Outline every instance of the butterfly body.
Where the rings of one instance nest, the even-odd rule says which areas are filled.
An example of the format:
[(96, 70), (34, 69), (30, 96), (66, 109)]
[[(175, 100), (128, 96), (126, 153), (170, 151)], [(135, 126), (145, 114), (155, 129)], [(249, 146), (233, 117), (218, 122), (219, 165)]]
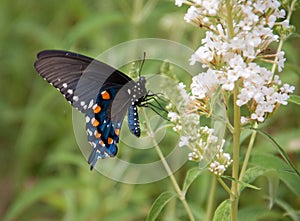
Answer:
[(123, 119), (128, 111), (128, 125), (129, 129), (135, 136), (140, 137), (140, 131), (137, 107), (143, 106), (147, 99), (148, 94), (145, 85), (147, 80), (143, 77), (140, 77), (137, 82), (134, 81), (126, 75), (110, 66), (99, 61), (82, 55), (66, 51), (52, 50), (47, 50), (39, 53), (35, 63), (35, 67), (39, 74), (52, 85), (59, 90), (72, 106), (85, 114), (87, 138), (93, 149), (89, 157), (88, 162), (93, 170), (98, 159), (117, 156), (119, 137)]

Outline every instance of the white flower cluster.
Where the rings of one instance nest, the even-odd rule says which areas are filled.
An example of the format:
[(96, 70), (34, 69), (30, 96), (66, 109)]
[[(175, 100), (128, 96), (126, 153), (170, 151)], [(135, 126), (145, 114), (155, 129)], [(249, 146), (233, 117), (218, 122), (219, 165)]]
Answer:
[[(172, 119), (175, 118), (174, 120), (179, 117), (178, 113), (184, 113), (187, 109), (189, 105), (192, 101), (192, 99), (185, 89), (186, 87), (187, 86), (182, 83), (177, 84), (173, 85), (168, 82), (170, 81), (166, 81), (163, 85), (164, 91), (165, 93), (173, 103), (174, 104), (171, 103), (166, 107), (169, 111), (169, 115), (168, 117)], [(176, 112), (175, 112), (169, 110), (175, 109), (174, 111), (176, 110)]]
[[(194, 114), (191, 114), (187, 113), (187, 111), (189, 104), (192, 100), (189, 95), (186, 91), (185, 88), (187, 86), (182, 83), (177, 84), (179, 85), (175, 85), (175, 88), (164, 87), (165, 93), (168, 97), (169, 99), (173, 101), (173, 103), (169, 103), (166, 107), (168, 111), (168, 117), (170, 120), (174, 125), (173, 130), (176, 132), (180, 133), (182, 129), (183, 125), (182, 124), (187, 120), (184, 120), (184, 118), (189, 119), (187, 118), (193, 119)], [(196, 119), (191, 122), (195, 122), (191, 124), (198, 124), (199, 122), (199, 117), (196, 118)]]
[[(166, 81), (161, 82), (164, 93), (171, 102), (165, 107), (168, 111), (168, 117), (173, 125), (173, 130), (180, 135), (180, 138), (178, 144), (179, 147), (188, 147), (191, 151), (188, 156), (189, 160), (197, 162), (204, 160), (203, 161), (209, 164), (214, 160), (215, 163), (219, 162), (220, 165), (224, 165), (224, 169), (230, 164), (223, 164), (223, 160), (218, 156), (222, 156), (223, 151), (223, 147), (224, 141), (221, 142), (218, 137), (214, 135), (214, 129), (211, 129), (206, 126), (204, 127), (200, 127), (200, 116), (197, 111), (195, 107), (194, 98), (189, 95), (186, 90), (186, 86), (182, 83), (177, 84), (177, 83), (173, 85), (167, 78)], [(206, 77), (211, 78), (211, 75)]]
[(176, 0), (176, 5), (180, 6), (184, 3), (191, 5), (184, 18), (187, 22), (207, 29), (206, 36), (202, 41), (202, 44), (190, 58), (190, 64), (194, 64), (199, 61), (207, 71), (194, 77), (191, 85), (192, 95), (198, 99), (210, 98), (219, 86), (225, 91), (233, 91), (237, 81), (240, 81), (238, 100), (236, 104), (239, 106), (245, 105), (249, 110), (249, 116), (243, 116), (240, 122), (245, 123), (252, 121), (263, 122), (268, 114), (273, 112), (279, 104), (286, 105), (289, 97), (289, 93), (293, 92), (295, 88), (287, 84), (282, 85), (279, 77), (266, 68), (259, 65), (257, 62), (266, 62), (276, 64), (278, 68), (278, 72), (282, 71), (285, 61), (284, 52), (280, 51), (274, 54), (264, 54), (268, 51), (268, 47), (273, 41), (278, 41), (279, 37), (273, 33), (272, 28), (276, 25), (289, 26), (287, 21), (276, 22), (279, 19), (283, 19), (285, 15), (285, 11), (279, 9), (281, 3), (276, 0), (267, 0), (263, 1), (259, 0), (247, 1), (248, 0), (232, 1), (233, 14), (233, 25), (232, 36), (229, 37), (228, 26), (226, 22), (226, 8), (222, 1), (214, 0), (196, 0), (184, 1)]
[(213, 134), (214, 130), (210, 128), (206, 127), (208, 126), (200, 127), (198, 126), (196, 132), (197, 130), (197, 135), (196, 137), (186, 136), (181, 136), (181, 140), (183, 139), (191, 142), (182, 143), (184, 142), (180, 143), (183, 145), (187, 145), (192, 151), (189, 155), (189, 160), (193, 161), (198, 162), (203, 159), (209, 162), (212, 158), (208, 157), (216, 154), (212, 153), (214, 148), (210, 148), (213, 147), (217, 147), (218, 145), (218, 137), (217, 137)]
[(228, 167), (232, 162), (232, 160), (229, 153), (225, 153), (223, 152), (223, 148), (225, 141), (223, 138), (220, 145), (219, 143), (219, 139), (214, 134), (213, 136), (214, 131), (215, 130), (207, 127), (200, 127), (199, 135), (196, 144), (198, 145), (193, 145), (191, 149), (192, 149), (192, 151), (189, 155), (189, 160), (193, 161), (198, 162), (201, 160), (205, 160), (209, 164), (208, 168), (210, 172), (216, 174), (214, 175), (220, 176), (225, 172)]
[(191, 85), (191, 91), (194, 97), (198, 99), (200, 99), (211, 98), (219, 86), (219, 82), (216, 77), (216, 75), (214, 71), (210, 69), (208, 69), (207, 72), (205, 72), (201, 73), (194, 77)]
[[(214, 129), (209, 128), (206, 126), (200, 128), (200, 115), (194, 110), (190, 108), (194, 104), (192, 99), (186, 91), (184, 83), (180, 83), (174, 88), (170, 92), (165, 86), (166, 95), (171, 97), (176, 100), (175, 104), (170, 103), (167, 107), (168, 113), (168, 117), (173, 124), (173, 130), (179, 134), (180, 134), (179, 147), (188, 147), (191, 151), (188, 156), (189, 160), (197, 162), (206, 162), (209, 166), (209, 170), (213, 173), (217, 175), (222, 175), (226, 169), (231, 163), (232, 161), (228, 153), (223, 153), (223, 148), (225, 140), (217, 137), (214, 133)], [(207, 75), (207, 79), (212, 79), (212, 76)], [(202, 79), (198, 79), (200, 84), (201, 80)], [(211, 82), (215, 84), (215, 80)], [(204, 94), (207, 92), (200, 92)]]
[(233, 161), (231, 158), (230, 154), (226, 153), (223, 152), (223, 148), (225, 141), (223, 138), (222, 143), (222, 144), (217, 147), (217, 151), (218, 150), (214, 159), (214, 161), (209, 164), (209, 170), (210, 172), (216, 174), (214, 175), (220, 176), (225, 172), (227, 168)]
[[(195, 4), (196, 5), (192, 5), (188, 10), (188, 11), (184, 17), (184, 18), (188, 23), (192, 23), (196, 21), (195, 20), (206, 18), (207, 21), (209, 16), (215, 16), (217, 13), (219, 9), (219, 4), (220, 6), (221, 2), (220, 0), (195, 0), (191, 2)], [(187, 1), (180, 0), (176, 0), (174, 4), (180, 7), (181, 7), (183, 3), (186, 3)], [(207, 17), (203, 17), (206, 16), (207, 16)]]

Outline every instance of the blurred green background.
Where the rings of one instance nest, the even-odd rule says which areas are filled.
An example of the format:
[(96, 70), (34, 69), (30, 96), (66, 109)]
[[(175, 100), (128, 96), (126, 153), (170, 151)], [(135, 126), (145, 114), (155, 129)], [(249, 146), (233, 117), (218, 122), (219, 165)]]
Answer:
[[(33, 67), (37, 52), (44, 49), (62, 49), (75, 51), (92, 57), (122, 42), (139, 38), (164, 38), (179, 42), (195, 49), (199, 46), (202, 32), (185, 23), (183, 19), (186, 8), (176, 8), (174, 1), (166, 0), (161, 1), (125, 0), (114, 1), (94, 0), (85, 1), (81, 0), (46, 0), (42, 1), (26, 0), (0, 0), (0, 155), (0, 221), (5, 215), (8, 220), (129, 220), (144, 220), (155, 198), (162, 192), (172, 188), (168, 179), (144, 185), (130, 185), (115, 182), (95, 172), (91, 173), (87, 164), (76, 143), (72, 127), (71, 108), (64, 98), (38, 75)], [(300, 107), (292, 104), (279, 109), (269, 124), (270, 131), (290, 153), (294, 163), (299, 165), (300, 133)], [(295, 35), (285, 43), (287, 59), (286, 75), (282, 76), (283, 81), (299, 86), (300, 44), (299, 37)], [(205, 174), (195, 182), (188, 194), (188, 200), (199, 218), (204, 211), (209, 184), (209, 176)], [(180, 204), (174, 201), (164, 210), (163, 217), (170, 217), (170, 220), (185, 220), (185, 214)], [(195, 164), (187, 163), (175, 176), (181, 184), (186, 170)], [(299, 18), (299, 10), (293, 16), (294, 23), (300, 30)], [(283, 186), (281, 191), (285, 197), (295, 197)], [(225, 192), (219, 190), (217, 202), (227, 197)], [(291, 203), (296, 207), (300, 205), (299, 200)], [(262, 142), (259, 147), (265, 147)]]

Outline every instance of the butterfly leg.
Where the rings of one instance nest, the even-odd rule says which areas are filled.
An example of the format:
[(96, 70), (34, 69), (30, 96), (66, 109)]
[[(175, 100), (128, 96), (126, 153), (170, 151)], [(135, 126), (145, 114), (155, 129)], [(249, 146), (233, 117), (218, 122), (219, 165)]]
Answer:
[[(144, 100), (147, 105), (149, 105), (149, 104), (153, 106), (153, 107), (163, 111), (167, 113), (169, 112), (162, 106), (158, 100), (158, 99), (163, 101), (164, 102), (166, 101), (164, 100), (156, 94), (149, 94), (151, 95), (147, 95), (146, 99)], [(149, 102), (153, 101), (152, 100), (157, 104), (155, 105)]]

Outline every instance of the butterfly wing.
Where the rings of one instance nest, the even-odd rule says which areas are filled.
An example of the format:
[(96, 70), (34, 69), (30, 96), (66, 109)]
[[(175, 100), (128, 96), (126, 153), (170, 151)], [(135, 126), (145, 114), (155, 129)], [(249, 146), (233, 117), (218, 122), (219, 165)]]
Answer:
[(84, 113), (91, 107), (95, 100), (100, 89), (107, 80), (111, 78), (112, 74), (115, 78), (119, 78), (119, 84), (125, 84), (132, 79), (121, 72), (106, 64), (83, 55), (67, 51), (57, 50), (45, 50), (37, 54), (37, 59), (34, 65), (35, 68), (39, 74), (59, 91), (60, 91), (71, 105)]
[(114, 157), (117, 153), (118, 149), (117, 144), (119, 140), (119, 135), (123, 120), (127, 111), (129, 105), (130, 97), (128, 93), (127, 87), (135, 83), (132, 81), (130, 81), (126, 84), (121, 84), (121, 82), (113, 81), (111, 77), (104, 84), (101, 88), (98, 94), (97, 98), (96, 103), (93, 107), (93, 111), (88, 112), (86, 120), (87, 124), (86, 127), (88, 135), (88, 139), (90, 143), (94, 148), (90, 156), (88, 161), (91, 166), (92, 170), (98, 159), (101, 158)]
[(52, 85), (59, 90), (71, 105), (86, 115), (86, 128), (89, 142), (92, 144), (93, 150), (88, 161), (91, 165), (91, 170), (95, 165), (98, 158), (114, 157), (117, 153), (117, 145), (119, 138), (119, 132), (128, 107), (130, 94), (128, 90), (134, 83), (128, 76), (108, 65), (88, 57), (67, 51), (53, 50), (47, 50), (39, 53), (36, 61), (34, 65), (39, 74)]

